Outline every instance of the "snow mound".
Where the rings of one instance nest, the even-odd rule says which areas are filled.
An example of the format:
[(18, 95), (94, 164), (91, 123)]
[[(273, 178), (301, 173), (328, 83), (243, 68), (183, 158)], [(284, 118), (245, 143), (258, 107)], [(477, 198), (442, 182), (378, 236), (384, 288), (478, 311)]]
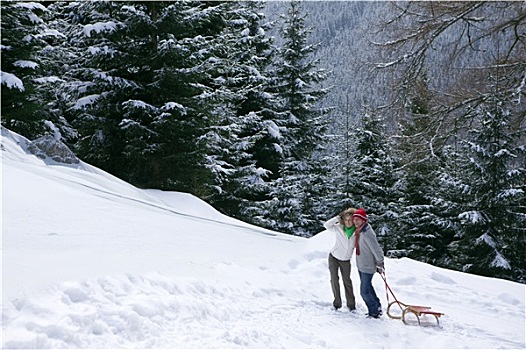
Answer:
[[(68, 147), (51, 135), (44, 136), (34, 141), (29, 140), (22, 136), (1, 126), (1, 137), (0, 149), (2, 153), (2, 158), (19, 163), (20, 162), (45, 167), (45, 171), (52, 171), (49, 166), (70, 168), (53, 173), (67, 181), (73, 181), (84, 187), (134, 201), (140, 201), (177, 214), (193, 216), (232, 224), (254, 229), (264, 233), (274, 235), (273, 231), (260, 228), (222, 214), (206, 202), (190, 194), (157, 190), (139, 189), (111, 175), (80, 160), (76, 156)], [(74, 177), (65, 179), (64, 172), (69, 172)]]

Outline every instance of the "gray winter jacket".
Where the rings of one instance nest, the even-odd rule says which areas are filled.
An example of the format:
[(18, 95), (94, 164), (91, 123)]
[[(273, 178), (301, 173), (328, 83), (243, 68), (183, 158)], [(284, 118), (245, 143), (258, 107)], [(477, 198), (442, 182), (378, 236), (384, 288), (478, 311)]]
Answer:
[(356, 254), (356, 261), (357, 267), (359, 271), (365, 273), (374, 274), (378, 265), (383, 265), (384, 261), (383, 251), (377, 240), (376, 235), (374, 231), (370, 225), (367, 222), (359, 234), (359, 242), (360, 255)]

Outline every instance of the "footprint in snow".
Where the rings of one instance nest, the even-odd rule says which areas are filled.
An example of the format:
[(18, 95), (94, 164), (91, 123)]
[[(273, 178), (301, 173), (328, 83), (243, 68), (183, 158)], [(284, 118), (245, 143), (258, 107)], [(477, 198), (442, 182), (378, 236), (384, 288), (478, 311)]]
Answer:
[(448, 277), (438, 273), (434, 272), (431, 275), (431, 279), (432, 279), (438, 282), (450, 285), (455, 285), (456, 283), (455, 281)]

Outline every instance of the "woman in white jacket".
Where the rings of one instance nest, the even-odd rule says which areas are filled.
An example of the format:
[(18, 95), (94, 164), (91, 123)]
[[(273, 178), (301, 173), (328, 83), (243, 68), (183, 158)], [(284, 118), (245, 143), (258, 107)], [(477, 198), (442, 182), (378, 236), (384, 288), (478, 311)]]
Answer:
[(353, 234), (355, 229), (352, 220), (352, 216), (357, 210), (353, 208), (348, 208), (339, 215), (327, 221), (324, 226), (327, 230), (334, 233), (335, 237), (335, 243), (329, 254), (328, 263), (330, 274), (331, 287), (334, 297), (333, 305), (336, 311), (342, 307), (342, 301), (340, 293), (340, 287), (338, 269), (341, 274), (345, 292), (346, 304), (350, 311), (356, 310), (355, 300), (351, 278), (351, 265), (350, 260), (352, 256), (355, 244), (355, 240)]

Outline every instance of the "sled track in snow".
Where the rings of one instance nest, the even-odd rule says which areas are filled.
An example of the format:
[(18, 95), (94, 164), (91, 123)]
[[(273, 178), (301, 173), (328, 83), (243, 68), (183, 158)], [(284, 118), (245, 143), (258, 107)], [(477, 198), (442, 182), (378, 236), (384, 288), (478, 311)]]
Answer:
[(285, 237), (281, 237), (276, 233), (269, 230), (262, 229), (258, 229), (253, 227), (239, 224), (229, 223), (214, 219), (200, 217), (195, 215), (179, 212), (171, 208), (146, 201), (114, 193), (115, 192), (108, 191), (75, 181), (67, 179), (58, 176), (52, 175), (56, 178), (58, 178), (63, 181), (67, 181), (76, 185), (84, 187), (89, 189), (95, 191), (108, 195), (119, 198), (138, 203), (152, 207), (158, 209), (169, 212), (176, 215), (189, 218), (195, 220), (207, 222), (211, 222), (222, 225), (232, 227), (240, 228), (251, 231), (268, 236), (275, 237), (281, 240), (293, 242), (294, 241)]

